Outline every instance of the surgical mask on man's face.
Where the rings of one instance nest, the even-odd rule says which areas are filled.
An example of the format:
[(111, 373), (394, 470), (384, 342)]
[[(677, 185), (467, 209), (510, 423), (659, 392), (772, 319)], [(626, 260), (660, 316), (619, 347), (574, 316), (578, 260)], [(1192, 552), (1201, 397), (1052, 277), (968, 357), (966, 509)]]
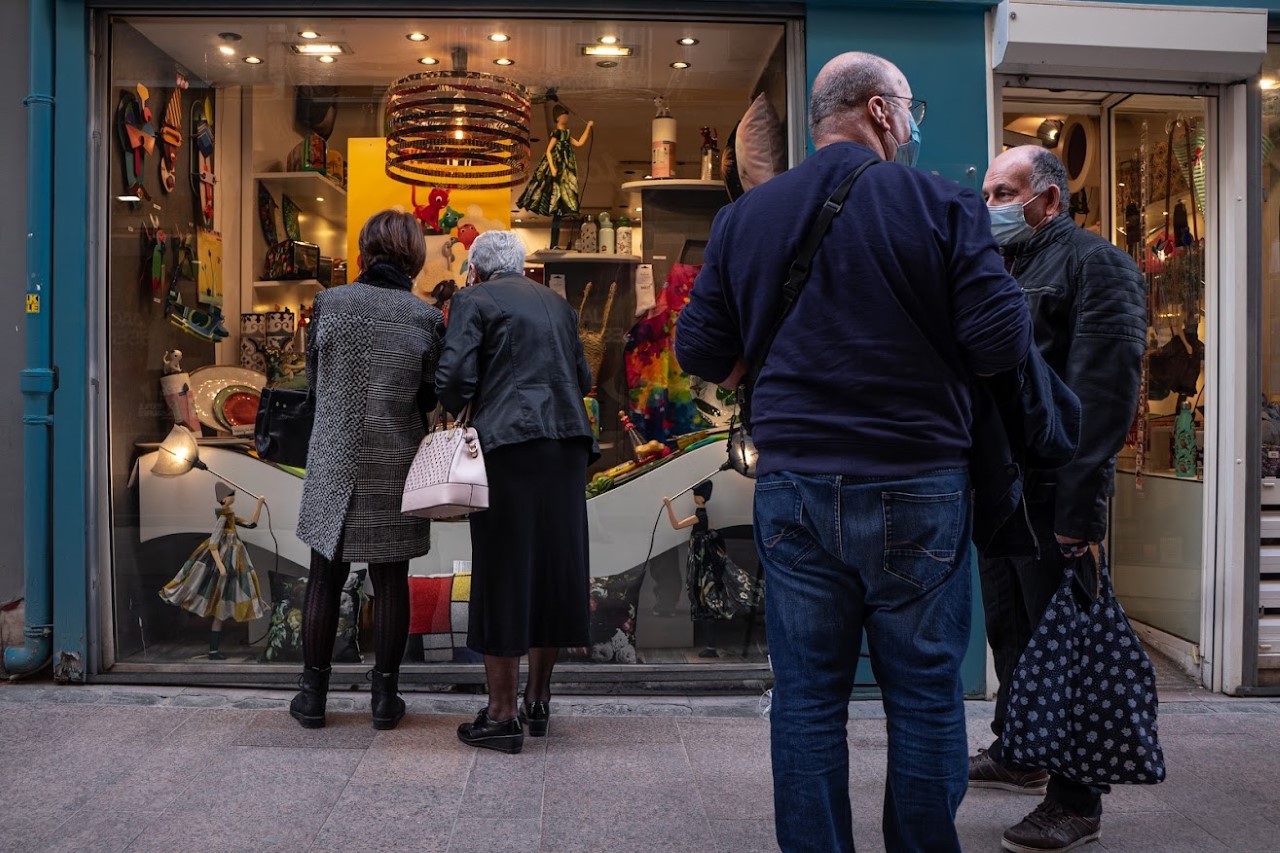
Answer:
[(898, 142), (892, 131), (888, 132), (889, 137), (894, 140), (895, 150), (893, 157), (894, 161), (908, 167), (914, 167), (918, 159), (921, 145), (921, 137), (919, 128), (912, 114), (907, 110), (910, 132), (908, 142)]
[(1017, 245), (1030, 237), (1036, 229), (1025, 221), (1025, 207), (1043, 193), (1038, 193), (1026, 202), (1014, 202), (1008, 204), (988, 207), (991, 223), (992, 234), (998, 246), (1003, 247)]

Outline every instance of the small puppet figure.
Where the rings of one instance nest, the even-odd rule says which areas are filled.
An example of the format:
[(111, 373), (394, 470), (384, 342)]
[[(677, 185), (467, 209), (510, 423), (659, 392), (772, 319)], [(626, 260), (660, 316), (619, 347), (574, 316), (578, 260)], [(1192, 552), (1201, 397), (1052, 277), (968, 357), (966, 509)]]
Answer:
[[(730, 619), (740, 614), (753, 612), (763, 602), (762, 587), (728, 556), (721, 534), (709, 525), (707, 506), (713, 491), (713, 481), (705, 480), (692, 487), (695, 515), (682, 519), (677, 519), (670, 498), (663, 498), (671, 526), (677, 530), (691, 527), (686, 578), (691, 618), (696, 622)], [(698, 657), (719, 657), (719, 653), (711, 643), (706, 643)]]
[(573, 149), (582, 147), (589, 138), (594, 122), (588, 121), (582, 134), (575, 140), (569, 129), (569, 110), (557, 102), (553, 110), (555, 128), (550, 135), (546, 152), (517, 203), (519, 207), (532, 213), (552, 217), (551, 234), (551, 248), (558, 249), (562, 217), (567, 214), (576, 214), (580, 211), (576, 153)]
[(215, 511), (216, 521), (212, 534), (195, 549), (174, 578), (158, 592), (161, 598), (198, 616), (212, 619), (208, 656), (209, 660), (226, 660), (226, 655), (219, 649), (223, 622), (228, 619), (244, 622), (262, 617), (269, 612), (247, 551), (237, 532), (237, 527), (255, 528), (266, 499), (258, 498), (253, 517), (246, 521), (234, 514), (234, 489), (219, 481), (213, 489), (219, 505)]
[(161, 388), (164, 399), (175, 422), (183, 425), (197, 435), (201, 430), (190, 386), (190, 376), (181, 366), (182, 351), (176, 349), (166, 352), (163, 361), (163, 374), (161, 378)]

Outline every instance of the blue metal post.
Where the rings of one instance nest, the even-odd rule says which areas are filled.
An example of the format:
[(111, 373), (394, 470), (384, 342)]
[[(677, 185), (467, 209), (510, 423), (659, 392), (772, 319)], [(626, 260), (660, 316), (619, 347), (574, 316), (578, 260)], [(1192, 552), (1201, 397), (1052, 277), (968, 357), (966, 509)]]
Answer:
[(50, 516), (52, 397), (57, 383), (53, 364), (49, 297), (52, 265), (52, 173), (54, 109), (54, 8), (51, 0), (30, 0), (29, 45), (29, 93), (23, 104), (28, 107), (28, 209), (26, 315), (26, 366), (21, 375), (24, 433), (24, 562), (26, 623), (23, 647), (5, 649), (4, 668), (11, 674), (27, 674), (42, 668), (50, 658), (52, 639), (52, 596)]

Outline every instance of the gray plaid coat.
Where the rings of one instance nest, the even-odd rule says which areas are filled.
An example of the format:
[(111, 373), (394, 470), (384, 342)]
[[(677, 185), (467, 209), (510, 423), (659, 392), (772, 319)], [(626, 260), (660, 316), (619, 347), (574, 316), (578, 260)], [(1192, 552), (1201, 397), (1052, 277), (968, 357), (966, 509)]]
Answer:
[(298, 538), (328, 559), (378, 563), (409, 560), (429, 551), (430, 521), (400, 513), (404, 483), (424, 432), (422, 412), (434, 407), (433, 382), (443, 334), (442, 313), (408, 291), (379, 287), (359, 281), (317, 294), (309, 337), (306, 363), (308, 382), (315, 392), (316, 407), (297, 531)]

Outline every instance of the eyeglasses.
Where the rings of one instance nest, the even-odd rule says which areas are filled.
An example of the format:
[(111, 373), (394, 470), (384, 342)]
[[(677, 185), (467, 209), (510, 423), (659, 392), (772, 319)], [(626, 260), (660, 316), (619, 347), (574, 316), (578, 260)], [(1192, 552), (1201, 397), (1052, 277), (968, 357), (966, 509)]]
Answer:
[(925, 116), (927, 101), (920, 99), (915, 99), (890, 93), (880, 93), (880, 96), (886, 98), (892, 98), (907, 102), (907, 110), (918, 125), (922, 124)]

